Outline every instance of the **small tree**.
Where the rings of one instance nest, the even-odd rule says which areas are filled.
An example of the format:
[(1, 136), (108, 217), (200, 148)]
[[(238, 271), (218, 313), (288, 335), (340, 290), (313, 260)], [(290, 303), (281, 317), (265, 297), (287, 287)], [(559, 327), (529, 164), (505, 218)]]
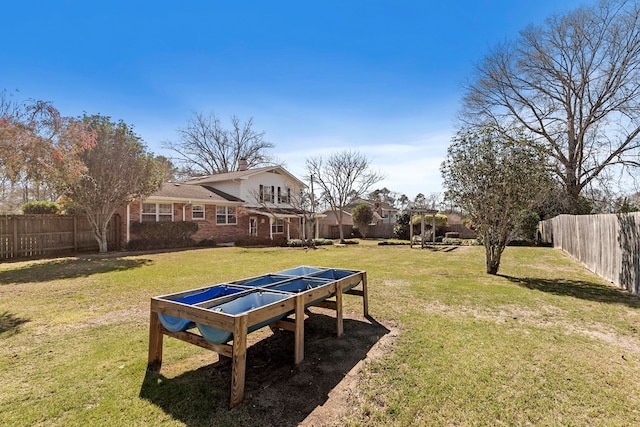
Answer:
[(374, 218), (374, 214), (371, 206), (365, 203), (362, 203), (353, 208), (351, 212), (352, 216), (352, 220), (354, 224), (358, 229), (358, 230), (364, 239), (368, 233), (369, 226)]
[(340, 242), (344, 242), (343, 219), (343, 208), (348, 204), (349, 200), (359, 197), (366, 193), (372, 185), (383, 179), (382, 175), (369, 169), (370, 161), (366, 156), (356, 151), (346, 150), (334, 153), (326, 159), (319, 157), (306, 159), (306, 167), (310, 177), (319, 185), (323, 199), (327, 202), (337, 218), (340, 238)]
[(54, 192), (61, 184), (78, 176), (83, 172), (84, 167), (78, 156), (84, 150), (91, 148), (95, 143), (95, 135), (82, 121), (62, 116), (50, 102), (31, 100), (24, 102), (14, 101), (5, 91), (0, 93), (0, 179), (13, 186), (19, 183), (22, 188), (22, 200), (26, 202), (33, 200), (53, 200), (58, 196)]
[(146, 150), (141, 140), (128, 125), (121, 121), (114, 123), (109, 117), (95, 115), (83, 117), (83, 121), (96, 132), (97, 138), (96, 146), (79, 154), (87, 171), (65, 187), (65, 194), (73, 200), (74, 206), (86, 214), (91, 225), (101, 253), (107, 251), (107, 226), (112, 216), (118, 208), (137, 198), (142, 198), (159, 189), (163, 178), (163, 169)]
[(441, 167), (448, 199), (453, 201), (471, 216), (475, 228), (482, 238), (486, 254), (486, 271), (490, 274), (497, 274), (502, 253), (519, 221), (520, 212), (532, 202), (548, 178), (542, 152), (520, 134), (512, 137), (499, 132), (493, 127), (462, 129), (454, 137), (446, 158)]

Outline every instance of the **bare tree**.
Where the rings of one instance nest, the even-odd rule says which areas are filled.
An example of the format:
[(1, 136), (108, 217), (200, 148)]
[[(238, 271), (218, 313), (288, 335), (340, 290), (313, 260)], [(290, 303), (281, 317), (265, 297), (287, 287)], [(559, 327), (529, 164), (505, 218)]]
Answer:
[(148, 153), (139, 137), (123, 122), (113, 123), (109, 117), (96, 115), (83, 118), (84, 122), (96, 132), (97, 138), (95, 146), (79, 154), (86, 169), (83, 174), (65, 187), (65, 193), (73, 202), (75, 206), (86, 214), (93, 229), (93, 233), (99, 245), (99, 252), (107, 252), (107, 226), (112, 216), (118, 208), (135, 199), (145, 197), (160, 188), (165, 173), (160, 164)]
[(468, 86), (463, 117), (468, 124), (480, 124), (490, 122), (494, 126), (523, 127), (534, 135), (536, 141), (545, 143), (547, 157), (553, 160), (553, 169), (563, 186), (568, 203), (567, 211), (578, 214), (581, 191), (609, 170), (621, 173), (639, 165), (640, 135), (640, 5), (637, 1), (615, 0), (604, 0), (592, 7), (582, 7), (566, 14), (550, 17), (541, 27), (531, 26), (524, 30), (516, 41), (500, 45), (491, 52), (478, 67), (476, 79)]
[(235, 116), (231, 116), (231, 128), (226, 128), (218, 117), (213, 113), (206, 114), (195, 112), (185, 127), (177, 129), (179, 141), (163, 141), (163, 147), (172, 151), (176, 155), (171, 160), (175, 161), (184, 175), (191, 176), (209, 175), (218, 173), (231, 172), (237, 170), (240, 159), (246, 159), (248, 168), (274, 163), (272, 158), (265, 152), (269, 149), (274, 148), (274, 144), (264, 139), (265, 132), (258, 132), (253, 129), (253, 117), (243, 123)]
[(360, 197), (368, 191), (370, 187), (383, 179), (383, 175), (370, 169), (370, 160), (364, 155), (356, 151), (345, 150), (331, 154), (326, 160), (320, 157), (306, 158), (306, 168), (309, 175), (320, 187), (321, 195), (329, 205), (338, 221), (340, 240), (344, 242), (343, 219), (343, 210), (350, 200), (356, 197)]

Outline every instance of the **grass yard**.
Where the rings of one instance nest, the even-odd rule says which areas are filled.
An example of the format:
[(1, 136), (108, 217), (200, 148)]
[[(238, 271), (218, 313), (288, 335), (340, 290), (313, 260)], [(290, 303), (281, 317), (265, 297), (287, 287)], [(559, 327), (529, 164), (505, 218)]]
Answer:
[[(440, 251), (410, 249), (406, 246), (378, 246), (368, 241), (358, 245), (323, 247), (317, 250), (219, 248), (114, 257), (81, 257), (0, 264), (0, 425), (15, 426), (253, 425), (257, 426), (311, 424), (364, 426), (411, 425), (640, 425), (640, 300), (607, 284), (559, 251), (548, 248), (506, 248), (499, 277), (485, 275), (483, 247), (464, 247)], [(291, 354), (273, 350), (278, 346), (292, 350), (292, 335), (262, 330), (250, 335), (246, 401), (237, 408), (228, 410), (229, 366), (208, 351), (166, 337), (161, 379), (149, 379), (146, 372), (150, 297), (289, 268), (300, 264), (367, 270), (369, 280), (370, 315), (384, 326), (377, 329), (380, 342), (395, 336), (379, 349), (375, 342), (362, 343), (365, 350), (377, 347), (376, 358), (366, 358), (366, 351), (349, 350), (371, 326), (361, 318), (361, 299), (346, 296), (345, 336), (338, 338), (320, 323), (326, 314), (318, 314), (319, 324), (311, 323), (303, 364), (294, 367)], [(333, 417), (310, 420), (312, 411), (324, 405), (335, 409)], [(353, 372), (333, 372), (331, 362), (345, 357)], [(334, 392), (347, 377), (357, 385), (336, 399)], [(292, 382), (310, 392), (291, 395)], [(322, 360), (324, 347), (335, 360)], [(298, 412), (285, 405), (290, 399), (298, 405)], [(323, 378), (331, 387), (316, 385)]]

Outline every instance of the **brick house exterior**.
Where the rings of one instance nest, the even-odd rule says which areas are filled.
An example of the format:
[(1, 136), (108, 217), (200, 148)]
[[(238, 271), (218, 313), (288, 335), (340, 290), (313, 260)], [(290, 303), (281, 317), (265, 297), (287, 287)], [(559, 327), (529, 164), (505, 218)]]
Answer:
[(304, 238), (304, 216), (302, 211), (296, 207), (295, 200), (305, 186), (303, 182), (279, 166), (248, 169), (241, 162), (239, 171), (194, 178), (181, 182), (167, 182), (162, 185), (161, 189), (143, 200), (136, 200), (117, 210), (123, 222), (122, 231), (122, 243), (141, 237), (132, 234), (130, 224), (134, 222), (161, 221), (190, 221), (198, 224), (198, 231), (192, 236), (195, 241), (212, 239), (219, 243), (234, 242), (239, 239), (254, 236), (260, 238), (278, 239)]

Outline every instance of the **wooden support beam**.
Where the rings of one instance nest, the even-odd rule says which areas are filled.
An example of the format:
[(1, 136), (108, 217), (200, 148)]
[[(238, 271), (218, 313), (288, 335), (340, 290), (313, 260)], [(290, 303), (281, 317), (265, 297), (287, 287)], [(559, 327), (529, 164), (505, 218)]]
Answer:
[(301, 295), (297, 295), (295, 302), (295, 328), (294, 335), (295, 333), (294, 344), (294, 363), (299, 364), (304, 358), (304, 321), (305, 317), (304, 310), (304, 297)]
[(343, 333), (343, 314), (342, 310), (343, 306), (343, 294), (341, 286), (337, 286), (336, 289), (336, 333), (339, 338)]
[(244, 400), (244, 394), (246, 367), (247, 334), (248, 329), (247, 320), (247, 314), (235, 318), (233, 337), (231, 393), (230, 406), (232, 409)]
[(362, 279), (362, 283), (363, 291), (362, 289), (363, 305), (363, 312), (365, 317), (369, 316), (368, 301), (368, 290), (367, 275), (366, 271), (361, 273)]
[(158, 316), (156, 312), (150, 311), (150, 318), (149, 340), (148, 359), (148, 364), (147, 369), (155, 372), (159, 372), (162, 363), (163, 349), (163, 339), (162, 326), (160, 323)]

